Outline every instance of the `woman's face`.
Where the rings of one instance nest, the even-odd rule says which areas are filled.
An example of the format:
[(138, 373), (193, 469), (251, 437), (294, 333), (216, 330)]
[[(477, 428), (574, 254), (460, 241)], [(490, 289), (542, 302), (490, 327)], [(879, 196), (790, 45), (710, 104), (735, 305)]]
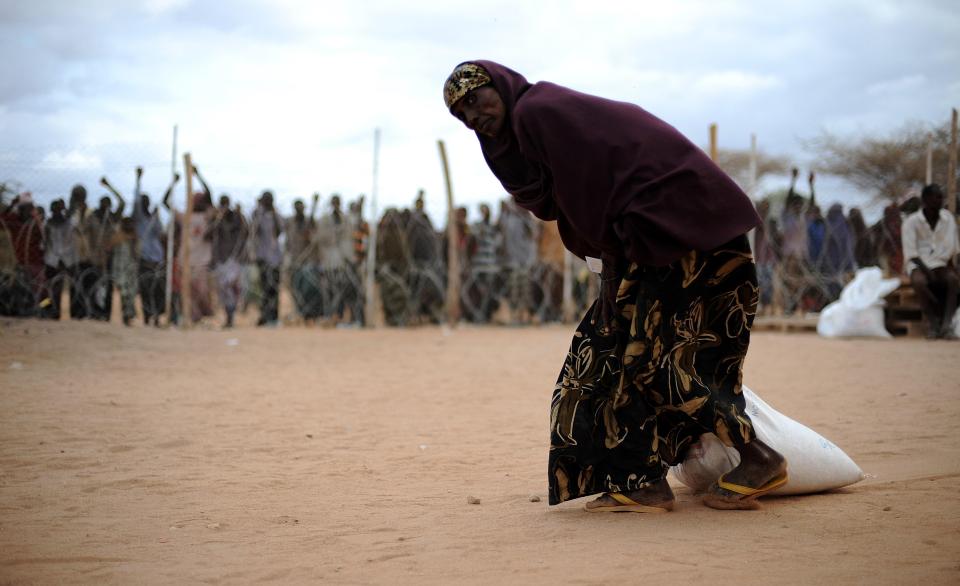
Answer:
[(454, 105), (450, 111), (470, 129), (481, 134), (491, 137), (497, 136), (503, 128), (506, 117), (506, 111), (505, 106), (497, 91), (491, 86), (487, 85), (473, 90), (468, 93)]

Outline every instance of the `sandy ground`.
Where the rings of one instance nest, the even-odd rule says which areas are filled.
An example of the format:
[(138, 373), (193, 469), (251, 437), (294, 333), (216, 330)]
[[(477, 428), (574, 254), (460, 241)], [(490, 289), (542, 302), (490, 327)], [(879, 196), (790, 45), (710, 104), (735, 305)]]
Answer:
[(804, 334), (756, 333), (744, 380), (770, 404), (822, 433), (848, 452), (869, 475), (863, 483), (833, 493), (767, 500), (762, 511), (724, 512), (706, 509), (687, 488), (678, 488), (678, 510), (666, 515), (590, 515), (581, 510), (583, 500), (551, 508), (545, 503), (549, 396), (572, 327), (425, 329), (366, 331), (292, 328), (178, 332), (89, 323), (3, 321), (0, 329), (0, 584), (249, 584), (555, 584), (650, 583), (773, 584), (957, 584), (960, 578), (960, 343), (899, 339), (892, 341), (830, 341)]

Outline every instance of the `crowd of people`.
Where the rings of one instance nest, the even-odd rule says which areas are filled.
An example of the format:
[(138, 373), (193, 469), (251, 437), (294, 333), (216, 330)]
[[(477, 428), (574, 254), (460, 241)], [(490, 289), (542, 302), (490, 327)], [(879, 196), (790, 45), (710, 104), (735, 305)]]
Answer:
[[(137, 168), (132, 204), (105, 178), (100, 182), (107, 192), (91, 211), (85, 186), (75, 185), (67, 201), (55, 199), (46, 211), (25, 192), (0, 207), (0, 315), (110, 320), (116, 289), (122, 322), (130, 326), (139, 317), (144, 324), (179, 323), (182, 294), (180, 245), (182, 228), (188, 229), (191, 302), (189, 320), (233, 327), (237, 313), (259, 307), (258, 326), (272, 326), (283, 320), (326, 325), (361, 325), (367, 322), (364, 284), (370, 229), (363, 216), (364, 196), (345, 203), (334, 193), (320, 211), (320, 195), (294, 201), (289, 216), (277, 211), (272, 191), (264, 191), (249, 215), (225, 193), (216, 200), (201, 172), (192, 169), (199, 185), (190, 214), (172, 209), (170, 199), (178, 177), (170, 183), (160, 201), (174, 222), (164, 226), (158, 207), (141, 188), (142, 170)], [(753, 233), (753, 248), (760, 283), (760, 313), (816, 312), (835, 299), (858, 267), (881, 266), (888, 275), (904, 275), (911, 256), (905, 259), (902, 232), (905, 218), (920, 209), (920, 198), (884, 207), (882, 219), (867, 227), (860, 209), (831, 205), (824, 216), (816, 201), (813, 172), (808, 176), (809, 195), (797, 192), (798, 171), (794, 168), (785, 201), (760, 200), (756, 205), (763, 222)], [(556, 223), (541, 221), (509, 199), (501, 200), (496, 220), (489, 205), (481, 204), (474, 222), (465, 207), (456, 209), (454, 239), (460, 272), (461, 319), (474, 323), (537, 323), (564, 320), (563, 287), (566, 257)], [(383, 322), (396, 326), (444, 322), (450, 242), (443, 228), (435, 227), (424, 209), (424, 191), (419, 192), (411, 208), (387, 208), (377, 226), (376, 277)], [(598, 285), (583, 261), (571, 255), (572, 317), (581, 314), (595, 297)], [(67, 308), (61, 307), (66, 288)]]
[[(173, 209), (169, 200), (180, 177), (175, 176), (160, 201), (173, 222), (164, 226), (158, 207), (141, 188), (143, 172), (139, 167), (130, 203), (105, 177), (100, 182), (107, 192), (91, 212), (85, 186), (74, 186), (67, 201), (59, 197), (49, 204), (49, 214), (27, 191), (0, 205), (0, 316), (110, 320), (116, 291), (123, 323), (131, 326), (139, 315), (145, 325), (179, 324), (183, 294), (181, 263), (189, 258), (190, 315), (185, 319), (232, 327), (237, 313), (259, 305), (258, 326), (271, 326), (281, 322), (281, 289), (289, 293), (283, 320), (332, 325), (361, 325), (366, 322), (364, 278), (370, 229), (363, 217), (364, 196), (344, 205), (339, 195), (333, 193), (319, 215), (320, 195), (315, 194), (309, 204), (297, 198), (288, 217), (276, 210), (273, 192), (264, 191), (249, 215), (225, 193), (215, 199), (204, 177), (195, 166), (192, 171), (199, 186), (189, 213)], [(463, 273), (463, 319), (484, 324), (503, 306), (511, 323), (560, 319), (564, 253), (556, 230), (533, 219), (530, 214), (505, 200), (497, 223), (492, 223), (489, 205), (481, 205), (481, 219), (468, 225), (466, 208), (457, 209), (457, 257)], [(445, 233), (436, 229), (425, 211), (424, 191), (419, 192), (411, 209), (387, 208), (378, 223), (376, 271), (384, 322), (393, 325), (437, 323), (445, 319), (444, 311), (449, 245)], [(589, 274), (581, 267), (578, 291), (581, 305), (587, 303)], [(182, 230), (187, 229), (188, 255), (181, 255)]]
[(845, 213), (842, 204), (834, 203), (829, 206), (825, 217), (816, 200), (814, 172), (808, 175), (809, 195), (800, 194), (796, 188), (799, 171), (794, 167), (786, 197), (779, 215), (772, 213), (770, 199), (758, 201), (757, 210), (763, 221), (753, 235), (753, 247), (760, 287), (760, 312), (768, 313), (816, 312), (838, 297), (843, 287), (851, 278), (856, 269), (871, 266), (880, 266), (888, 276), (904, 275), (904, 258), (901, 228), (905, 217), (919, 209), (919, 198), (911, 198), (901, 204), (891, 203), (884, 208), (882, 217), (870, 227), (866, 225), (861, 209), (854, 207)]

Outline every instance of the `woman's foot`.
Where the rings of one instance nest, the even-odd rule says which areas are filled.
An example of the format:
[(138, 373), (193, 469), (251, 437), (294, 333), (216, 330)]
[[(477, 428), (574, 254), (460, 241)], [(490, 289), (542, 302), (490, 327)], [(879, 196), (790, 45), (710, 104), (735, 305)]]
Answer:
[(605, 493), (593, 501), (586, 503), (585, 510), (589, 512), (642, 512), (651, 513), (668, 512), (674, 508), (675, 497), (667, 481), (663, 479), (653, 484), (638, 490), (618, 493)]
[(718, 509), (755, 509), (759, 507), (756, 501), (757, 498), (783, 485), (786, 479), (787, 463), (783, 456), (758, 439), (738, 449), (742, 462), (735, 468), (722, 476), (718, 482), (711, 486), (703, 501), (706, 506)]

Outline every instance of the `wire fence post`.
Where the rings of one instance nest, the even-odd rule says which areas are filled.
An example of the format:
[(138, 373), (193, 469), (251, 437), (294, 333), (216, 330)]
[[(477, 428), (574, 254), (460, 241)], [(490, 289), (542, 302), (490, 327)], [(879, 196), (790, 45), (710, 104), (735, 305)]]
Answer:
[(190, 244), (192, 214), (194, 202), (194, 196), (192, 186), (193, 167), (190, 153), (185, 153), (184, 158), (186, 197), (186, 210), (181, 216), (181, 241), (180, 245), (181, 259), (181, 305), (180, 312), (181, 328), (189, 329), (191, 321), (192, 308), (191, 285)]
[[(167, 323), (172, 325), (173, 321), (172, 302), (173, 288), (174, 241), (175, 237), (175, 214), (171, 211), (168, 221), (167, 232), (166, 264), (165, 271), (165, 311), (167, 318)], [(177, 145), (178, 127), (176, 124), (173, 129), (172, 157), (171, 158), (171, 180), (176, 176), (176, 167)]]
[(952, 109), (950, 140), (950, 148), (948, 161), (947, 180), (947, 207), (951, 213), (956, 214), (957, 210), (957, 177), (958, 137), (958, 112), (956, 108)]
[(380, 139), (380, 129), (376, 128), (374, 134), (374, 146), (371, 195), (370, 218), (369, 227), (367, 236), (368, 240), (366, 263), (365, 296), (364, 301), (366, 326), (373, 328), (377, 322), (375, 296), (376, 266), (378, 218), (377, 200), (378, 188), (378, 170)]
[(448, 324), (453, 325), (458, 321), (460, 316), (460, 279), (459, 256), (456, 229), (456, 211), (454, 207), (454, 202), (447, 155), (444, 142), (438, 139), (438, 144), (444, 175), (448, 208), (447, 221), (448, 257), (448, 279), (446, 300)]

